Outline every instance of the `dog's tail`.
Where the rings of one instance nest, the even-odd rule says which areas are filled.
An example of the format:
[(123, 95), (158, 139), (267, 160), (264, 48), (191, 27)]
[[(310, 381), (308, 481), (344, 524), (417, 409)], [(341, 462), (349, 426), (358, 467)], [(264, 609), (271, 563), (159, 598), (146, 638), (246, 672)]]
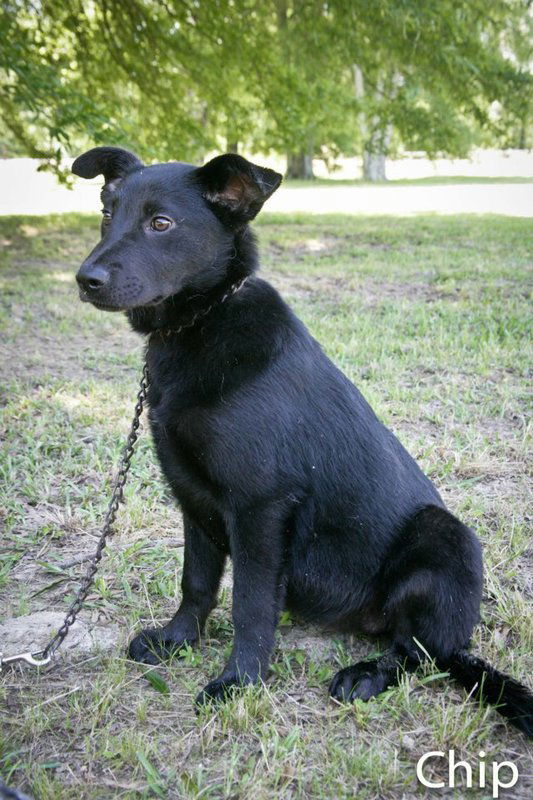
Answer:
[(505, 674), (499, 671), (482, 659), (471, 654), (465, 650), (458, 650), (452, 656), (446, 667), (451, 676), (470, 692), (473, 697), (495, 706), (499, 712), (529, 737), (533, 739), (533, 694), (527, 687)]

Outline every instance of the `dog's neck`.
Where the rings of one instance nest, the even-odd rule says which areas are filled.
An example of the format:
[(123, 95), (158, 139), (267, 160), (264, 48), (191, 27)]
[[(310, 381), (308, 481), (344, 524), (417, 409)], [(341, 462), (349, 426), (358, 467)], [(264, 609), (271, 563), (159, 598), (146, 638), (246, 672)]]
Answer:
[(184, 330), (190, 329), (203, 319), (208, 316), (217, 305), (224, 303), (228, 300), (242, 288), (249, 277), (246, 276), (228, 287), (226, 291), (220, 296), (215, 296), (211, 303), (195, 312), (193, 316), (180, 323), (177, 327), (171, 326), (156, 329), (152, 331), (151, 336), (159, 336), (167, 339), (173, 335), (179, 335)]
[(196, 321), (200, 322), (216, 305), (227, 300), (233, 294), (241, 288), (245, 281), (257, 268), (257, 254), (254, 237), (251, 231), (247, 228), (235, 234), (231, 255), (225, 257), (225, 263), (213, 264), (213, 273), (222, 276), (214, 285), (202, 290), (190, 287), (168, 298), (156, 306), (147, 306), (133, 309), (127, 312), (127, 316), (134, 331), (145, 334), (160, 333), (165, 336), (193, 327)]

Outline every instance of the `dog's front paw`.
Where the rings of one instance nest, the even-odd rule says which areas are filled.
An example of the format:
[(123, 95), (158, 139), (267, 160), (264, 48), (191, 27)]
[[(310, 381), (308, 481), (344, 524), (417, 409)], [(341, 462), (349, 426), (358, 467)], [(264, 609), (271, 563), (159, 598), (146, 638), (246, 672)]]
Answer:
[(218, 704), (224, 702), (235, 692), (253, 683), (249, 678), (233, 677), (215, 679), (205, 686), (203, 690), (196, 696), (195, 704), (199, 707), (205, 706), (209, 704)]
[(180, 649), (187, 645), (194, 643), (181, 639), (177, 639), (171, 637), (165, 627), (157, 629), (146, 629), (132, 639), (128, 647), (128, 657), (135, 661), (152, 665), (156, 665), (161, 661), (172, 657), (178, 655)]
[(339, 702), (347, 703), (358, 699), (366, 701), (384, 691), (383, 679), (379, 671), (372, 669), (372, 665), (367, 662), (345, 668), (339, 671), (334, 677), (329, 688), (329, 693), (331, 697)]

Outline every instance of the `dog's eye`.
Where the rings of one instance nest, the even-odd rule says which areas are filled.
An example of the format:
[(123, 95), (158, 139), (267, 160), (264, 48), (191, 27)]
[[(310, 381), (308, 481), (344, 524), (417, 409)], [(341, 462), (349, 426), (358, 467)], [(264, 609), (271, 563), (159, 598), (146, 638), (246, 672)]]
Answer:
[(169, 218), (162, 216), (155, 216), (151, 221), (150, 225), (151, 229), (158, 232), (162, 232), (168, 230), (172, 224), (172, 222)]
[(105, 209), (102, 212), (102, 223), (107, 226), (110, 222), (112, 218), (112, 216), (111, 212)]

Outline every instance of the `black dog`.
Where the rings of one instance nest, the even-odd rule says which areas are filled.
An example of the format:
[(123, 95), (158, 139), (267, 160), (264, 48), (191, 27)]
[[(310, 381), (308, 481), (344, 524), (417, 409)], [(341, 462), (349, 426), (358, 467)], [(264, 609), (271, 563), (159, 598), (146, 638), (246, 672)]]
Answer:
[(482, 555), (476, 535), (446, 509), (436, 489), (347, 378), (333, 364), (272, 286), (253, 275), (257, 267), (256, 247), (248, 224), (281, 182), (281, 176), (235, 155), (219, 156), (200, 168), (178, 162), (145, 167), (132, 153), (116, 148), (94, 148), (74, 161), (73, 172), (86, 178), (104, 174), (102, 238), (77, 273), (81, 299), (108, 311), (125, 311), (134, 330), (148, 336), (150, 426), (163, 472), (184, 513), (185, 545), (181, 606), (171, 621), (160, 629), (144, 631), (129, 644), (130, 657), (150, 665), (200, 638), (207, 617), (215, 604), (226, 557), (232, 558), (234, 646), (223, 673), (205, 687), (197, 702), (225, 698), (230, 688), (258, 681), (267, 673), (280, 611), (287, 607), (301, 617), (341, 629), (390, 636), (391, 647), (382, 657), (341, 670), (332, 681), (329, 694), (337, 700), (369, 699), (397, 682), (400, 668), (414, 669), (428, 654), (472, 693), (493, 704), (524, 732), (533, 733), (533, 696), (526, 688), (467, 652), (473, 629), (478, 620), (482, 585)]

